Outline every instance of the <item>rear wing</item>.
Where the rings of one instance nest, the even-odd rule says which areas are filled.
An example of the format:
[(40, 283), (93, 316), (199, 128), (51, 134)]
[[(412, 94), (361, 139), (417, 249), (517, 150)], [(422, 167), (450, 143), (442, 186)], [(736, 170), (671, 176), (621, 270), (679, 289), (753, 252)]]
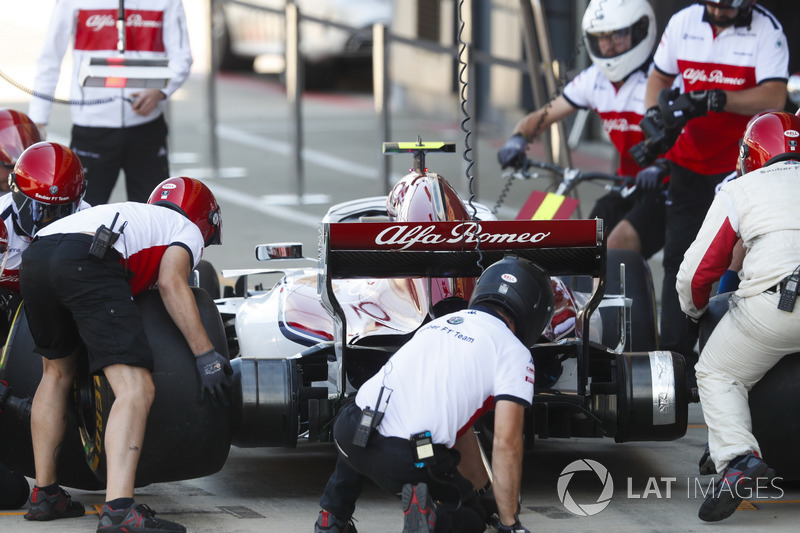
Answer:
[[(554, 276), (587, 275), (601, 280), (578, 318), (578, 331), (589, 332), (589, 319), (604, 295), (606, 258), (602, 219), (584, 220), (471, 221), (326, 223), (322, 226), (320, 254), (321, 266), (318, 289), (323, 304), (333, 318), (335, 346), (341, 364), (348, 354), (345, 315), (333, 292), (333, 280), (347, 278), (441, 277), (477, 277), (486, 268), (509, 253), (535, 262)], [(579, 388), (588, 381), (589, 334), (581, 337), (579, 345)], [(342, 395), (345, 382), (343, 372), (340, 384)]]

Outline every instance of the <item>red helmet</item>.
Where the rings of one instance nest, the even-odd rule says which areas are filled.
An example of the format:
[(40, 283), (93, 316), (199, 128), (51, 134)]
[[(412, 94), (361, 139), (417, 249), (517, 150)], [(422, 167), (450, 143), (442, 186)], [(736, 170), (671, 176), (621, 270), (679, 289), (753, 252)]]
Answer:
[(58, 143), (44, 141), (34, 144), (25, 150), (19, 157), (9, 178), (17, 224), (24, 233), (32, 237), (40, 229), (54, 221), (75, 212), (78, 208), (85, 192), (85, 185), (83, 168), (77, 155), (67, 147)]
[(199, 228), (203, 236), (206, 245), (221, 244), (221, 214), (219, 206), (213, 194), (208, 187), (196, 179), (185, 177), (173, 177), (165, 180), (156, 187), (148, 199), (147, 204), (159, 205), (174, 209), (184, 215)]
[(784, 112), (768, 112), (752, 121), (745, 132), (740, 150), (740, 164), (742, 173), (747, 173), (776, 162), (791, 159), (800, 161), (800, 117)]
[(12, 169), (18, 158), (25, 149), (41, 140), (39, 129), (28, 116), (16, 110), (4, 109), (0, 109), (0, 164), (10, 169)]

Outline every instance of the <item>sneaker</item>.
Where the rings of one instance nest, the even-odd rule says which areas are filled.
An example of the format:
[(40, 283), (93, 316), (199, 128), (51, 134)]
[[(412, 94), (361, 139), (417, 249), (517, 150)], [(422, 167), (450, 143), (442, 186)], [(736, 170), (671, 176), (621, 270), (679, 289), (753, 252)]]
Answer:
[(314, 533), (358, 533), (353, 523), (353, 519), (351, 518), (347, 521), (340, 520), (334, 515), (327, 511), (321, 510), (315, 525)]
[(758, 478), (769, 480), (775, 477), (775, 472), (759, 457), (753, 451), (745, 455), (738, 456), (730, 462), (715, 485), (713, 492), (709, 494), (701, 505), (698, 515), (700, 519), (710, 522), (722, 520), (733, 514), (744, 497), (750, 497), (752, 489), (756, 487)]
[(710, 457), (710, 451), (708, 443), (706, 443), (704, 452), (699, 461), (699, 471), (700, 475), (709, 475), (716, 474), (716, 468), (713, 462)]
[(100, 520), (97, 529), (97, 533), (154, 533), (166, 531), (185, 533), (186, 528), (179, 524), (165, 520), (155, 518), (155, 512), (145, 504), (135, 504), (128, 508), (115, 510), (104, 504), (101, 510)]
[(29, 508), (24, 517), (26, 520), (35, 521), (47, 521), (64, 518), (70, 518), (83, 516), (85, 512), (84, 506), (79, 502), (73, 502), (69, 494), (60, 487), (58, 492), (54, 495), (49, 495), (43, 490), (35, 486), (32, 490), (29, 500)]
[(404, 524), (403, 533), (427, 533), (434, 532), (436, 520), (435, 511), (435, 507), (429, 494), (427, 485), (423, 483), (412, 485), (410, 483), (403, 486), (402, 493), (402, 502), (404, 514)]

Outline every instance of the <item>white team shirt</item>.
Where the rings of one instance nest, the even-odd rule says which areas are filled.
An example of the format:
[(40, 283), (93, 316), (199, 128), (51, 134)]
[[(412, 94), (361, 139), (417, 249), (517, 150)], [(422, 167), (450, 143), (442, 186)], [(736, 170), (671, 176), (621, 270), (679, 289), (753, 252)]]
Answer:
[(613, 84), (596, 66), (592, 65), (583, 71), (567, 84), (562, 95), (575, 107), (593, 109), (601, 117), (604, 129), (620, 155), (619, 167), (616, 172), (622, 176), (634, 176), (642, 169), (629, 154), (629, 149), (644, 139), (639, 123), (643, 117), (645, 110), (644, 98), (647, 80), (647, 74), (640, 69), (633, 72), (618, 90)]
[(690, 316), (698, 317), (704, 312), (709, 300), (712, 285), (729, 266), (735, 244), (741, 237), (746, 253), (740, 275), (740, 285), (735, 294), (741, 297), (754, 296), (775, 285), (800, 266), (800, 212), (796, 205), (800, 190), (800, 164), (792, 160), (773, 164), (746, 174), (725, 184), (714, 199), (696, 239), (687, 251), (678, 273), (676, 286), (683, 311)]
[[(164, 100), (147, 116), (140, 116), (133, 111), (130, 103), (120, 98), (132, 98), (132, 94), (144, 90), (100, 87), (81, 87), (79, 76), (80, 68), (86, 57), (118, 57), (116, 21), (118, 17), (119, 0), (57, 0), (52, 13), (46, 41), (38, 61), (34, 89), (38, 94), (55, 95), (62, 59), (68, 46), (72, 44), (74, 61), (71, 84), (71, 99), (82, 101), (101, 100), (117, 97), (109, 103), (70, 106), (73, 124), (92, 127), (129, 127), (151, 122), (163, 113)], [(192, 61), (184, 10), (181, 0), (125, 0), (126, 40), (125, 58), (169, 58), (169, 65), (175, 75), (162, 91), (169, 96), (181, 86), (189, 74)], [(47, 123), (52, 104), (49, 100), (33, 97), (30, 103), (28, 115), (36, 123)]]
[(360, 408), (375, 408), (381, 386), (386, 386), (381, 403), (392, 390), (382, 423), (377, 428), (381, 436), (405, 438), (424, 431), (431, 431), (433, 442), (452, 447), (457, 439), (482, 414), (492, 408), (496, 400), (510, 400), (529, 407), (533, 397), (534, 367), (530, 352), (514, 335), (502, 320), (482, 311), (464, 310), (434, 320), (424, 326), (371, 378), (359, 390), (355, 401)]
[(198, 227), (181, 214), (166, 207), (134, 202), (98, 205), (56, 221), (39, 231), (37, 237), (59, 234), (74, 233), (86, 233), (93, 234), (101, 224), (110, 228), (115, 215), (120, 213), (112, 230), (117, 231), (127, 222), (122, 234), (113, 245), (125, 261), (127, 270), (131, 271), (135, 276), (129, 280), (133, 296), (154, 286), (157, 282), (160, 263), (164, 253), (169, 246), (176, 245), (183, 247), (190, 255), (193, 268), (198, 264), (203, 252), (204, 240)]
[[(685, 91), (720, 89), (727, 91), (738, 91), (752, 88), (766, 81), (788, 79), (788, 46), (780, 23), (766, 10), (757, 4), (753, 8), (751, 25), (746, 27), (728, 27), (715, 37), (711, 25), (703, 20), (704, 4), (694, 4), (676, 13), (668, 23), (654, 57), (655, 67), (664, 74), (680, 76)], [(739, 148), (738, 143), (751, 117), (728, 112), (718, 113), (710, 112), (706, 115), (689, 120), (670, 153), (670, 160), (696, 173), (710, 175), (734, 170)]]
[[(26, 235), (18, 233), (13, 218), (13, 197), (11, 193), (7, 193), (0, 197), (0, 216), (5, 224), (8, 235), (8, 246), (7, 257), (5, 267), (0, 278), (0, 286), (4, 287), (15, 292), (19, 292), (19, 269), (21, 262), (21, 256), (30, 243), (32, 239)], [(91, 206), (82, 200), (77, 210), (84, 210)]]

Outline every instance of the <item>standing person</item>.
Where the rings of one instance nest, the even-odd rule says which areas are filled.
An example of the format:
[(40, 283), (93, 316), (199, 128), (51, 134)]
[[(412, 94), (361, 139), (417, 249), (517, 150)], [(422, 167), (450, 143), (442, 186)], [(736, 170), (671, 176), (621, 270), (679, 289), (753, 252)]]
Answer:
[(183, 526), (155, 517), (151, 508), (133, 501), (135, 474), (144, 438), (146, 422), (155, 393), (152, 377), (153, 357), (134, 296), (156, 285), (170, 316), (180, 330), (195, 357), (202, 392), (220, 396), (224, 391), (231, 369), (229, 362), (215, 350), (204, 328), (187, 278), (202, 255), (205, 246), (221, 242), (221, 222), (219, 208), (211, 191), (200, 181), (185, 177), (167, 179), (154, 190), (146, 204), (130, 202), (95, 206), (53, 223), (41, 231), (23, 255), (20, 282), (29, 325), (38, 352), (43, 358), (43, 375), (32, 402), (31, 423), (36, 479), (26, 520), (49, 520), (83, 515), (83, 505), (70, 499), (56, 481), (57, 452), (65, 431), (67, 400), (78, 365), (79, 344), (86, 346), (90, 373), (104, 373), (116, 397), (108, 417), (105, 447), (107, 469), (106, 500), (101, 511), (97, 532), (186, 531)]
[(659, 161), (643, 170), (627, 151), (644, 139), (639, 123), (645, 111), (644, 100), (648, 68), (656, 40), (656, 24), (653, 9), (646, 0), (592, 0), (585, 12), (582, 23), (583, 38), (593, 64), (583, 71), (564, 88), (563, 94), (521, 119), (515, 127), (512, 135), (497, 154), (501, 166), (521, 166), (524, 162), (527, 144), (552, 124), (561, 120), (581, 109), (593, 109), (602, 119), (604, 128), (619, 153), (618, 176), (636, 177), (636, 186), (644, 192), (624, 197), (617, 193), (611, 193), (599, 199), (590, 216), (603, 218), (608, 235), (608, 247), (635, 250), (647, 259), (664, 246), (665, 213), (662, 183), (668, 174), (666, 162)]
[(713, 284), (729, 265), (737, 242), (741, 237), (746, 251), (739, 287), (732, 296), (730, 309), (722, 318), (705, 344), (696, 367), (697, 381), (704, 415), (708, 428), (708, 448), (716, 470), (723, 475), (700, 507), (699, 516), (704, 522), (726, 519), (735, 511), (743, 496), (747, 497), (760, 478), (768, 478), (776, 474), (762, 459), (759, 445), (752, 433), (748, 391), (786, 354), (800, 351), (800, 306), (795, 305), (800, 275), (800, 211), (795, 204), (800, 192), (800, 117), (776, 111), (757, 118), (744, 134), (741, 161), (743, 176), (726, 183), (714, 199), (696, 238), (688, 250), (677, 277), (677, 290), (682, 310), (695, 321), (706, 311)]
[(83, 63), (91, 57), (117, 57), (118, 32), (115, 26), (121, 0), (57, 0), (52, 12), (47, 41), (41, 53), (34, 87), (36, 93), (29, 106), (29, 117), (45, 131), (53, 102), (45, 96), (55, 94), (63, 56), (70, 43), (73, 49), (73, 67), (71, 87), (72, 148), (81, 159), (91, 186), (85, 199), (92, 205), (106, 204), (123, 169), (128, 201), (145, 202), (155, 186), (169, 176), (167, 141), (167, 125), (164, 118), (164, 101), (182, 85), (188, 76), (192, 62), (184, 11), (181, 0), (127, 0), (125, 12), (125, 58), (167, 58), (174, 75), (164, 89), (142, 89), (95, 87), (82, 87), (80, 74)]
[(655, 67), (648, 78), (645, 102), (648, 109), (646, 116), (659, 113), (656, 103), (660, 92), (671, 87), (678, 76), (685, 92), (673, 100), (661, 118), (666, 126), (682, 131), (670, 152), (670, 178), (667, 201), (667, 224), (663, 263), (664, 271), (661, 301), (660, 349), (677, 351), (687, 359), (687, 369), (692, 369), (697, 358), (694, 348), (697, 339), (689, 333), (675, 288), (677, 273), (686, 251), (693, 240), (714, 197), (716, 184), (735, 169), (740, 139), (750, 118), (761, 111), (783, 109), (787, 95), (788, 53), (785, 36), (778, 21), (767, 11), (750, 0), (715, 0), (689, 6), (675, 14), (668, 23), (654, 57)]
[[(321, 509), (314, 532), (355, 533), (350, 517), (367, 478), (389, 492), (403, 496), (404, 532), (450, 531), (464, 533), (485, 531), (487, 516), (474, 489), (487, 487), (488, 475), (482, 463), (472, 424), (494, 401), (495, 415), (492, 465), (494, 476), (493, 490), (501, 523), (498, 532), (528, 532), (518, 521), (523, 440), (522, 432), (525, 409), (532, 404), (534, 375), (533, 363), (529, 349), (538, 339), (553, 314), (554, 301), (549, 277), (537, 265), (510, 255), (486, 269), (477, 282), (468, 309), (443, 316), (422, 327), (358, 392), (355, 399), (341, 410), (334, 425), (334, 438), (341, 455), (320, 501)], [(442, 386), (442, 376), (447, 376), (448, 386)]]
[(10, 191), (8, 178), (18, 158), (26, 148), (42, 140), (38, 129), (31, 119), (25, 114), (15, 110), (2, 108), (0, 112), (0, 195)]

